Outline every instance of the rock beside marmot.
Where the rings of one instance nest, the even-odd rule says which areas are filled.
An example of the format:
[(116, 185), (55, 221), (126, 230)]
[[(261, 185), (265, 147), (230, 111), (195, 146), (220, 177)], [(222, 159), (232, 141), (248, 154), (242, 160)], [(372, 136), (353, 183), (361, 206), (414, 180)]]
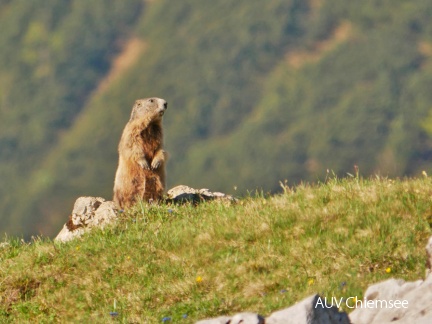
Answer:
[(165, 186), (165, 169), (166, 153), (163, 149), (162, 117), (167, 108), (167, 103), (164, 99), (156, 98), (147, 98), (136, 100), (132, 110), (131, 116), (123, 131), (118, 148), (119, 156), (119, 163), (115, 177), (114, 188), (114, 202), (121, 208), (125, 208), (129, 207), (141, 199), (144, 201), (157, 201), (162, 199)]

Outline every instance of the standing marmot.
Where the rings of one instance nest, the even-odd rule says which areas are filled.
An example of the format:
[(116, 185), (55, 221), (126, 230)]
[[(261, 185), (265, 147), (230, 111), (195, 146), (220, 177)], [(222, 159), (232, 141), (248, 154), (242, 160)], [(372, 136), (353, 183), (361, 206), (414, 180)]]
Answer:
[(162, 117), (167, 107), (167, 103), (164, 99), (156, 98), (137, 99), (133, 107), (130, 119), (126, 125), (122, 134), (118, 149), (119, 153), (119, 163), (115, 177), (114, 188), (114, 202), (121, 208), (131, 207), (137, 200), (141, 199), (145, 201), (158, 200), (162, 199), (165, 183), (165, 165), (166, 153), (162, 148), (163, 144)]

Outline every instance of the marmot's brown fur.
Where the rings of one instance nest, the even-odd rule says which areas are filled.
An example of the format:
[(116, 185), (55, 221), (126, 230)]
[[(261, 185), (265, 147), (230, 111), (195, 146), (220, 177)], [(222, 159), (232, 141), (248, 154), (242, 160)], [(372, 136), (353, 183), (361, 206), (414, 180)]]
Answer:
[(166, 153), (163, 149), (162, 117), (167, 107), (167, 103), (164, 99), (156, 98), (137, 99), (133, 107), (130, 119), (124, 128), (118, 148), (119, 156), (119, 163), (115, 177), (114, 188), (114, 202), (122, 209), (129, 207), (139, 200), (148, 201), (157, 201), (161, 199), (163, 195), (165, 184), (165, 167)]

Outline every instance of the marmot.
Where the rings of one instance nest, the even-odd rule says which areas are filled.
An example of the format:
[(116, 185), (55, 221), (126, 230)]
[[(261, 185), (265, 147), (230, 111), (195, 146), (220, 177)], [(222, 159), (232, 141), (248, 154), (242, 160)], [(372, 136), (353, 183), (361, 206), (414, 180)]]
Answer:
[(165, 184), (165, 167), (166, 153), (163, 149), (162, 117), (167, 108), (167, 103), (164, 99), (156, 98), (137, 99), (132, 109), (131, 116), (123, 131), (118, 148), (119, 156), (119, 164), (116, 173), (114, 185), (114, 202), (122, 209), (129, 207), (140, 199), (147, 201), (157, 201), (161, 199), (163, 195)]

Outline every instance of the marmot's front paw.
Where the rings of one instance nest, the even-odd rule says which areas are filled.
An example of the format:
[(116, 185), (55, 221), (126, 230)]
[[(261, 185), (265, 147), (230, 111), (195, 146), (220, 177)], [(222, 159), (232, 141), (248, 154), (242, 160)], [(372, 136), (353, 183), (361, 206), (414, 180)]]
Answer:
[(153, 170), (155, 170), (159, 168), (161, 164), (161, 160), (157, 159), (155, 159), (152, 161), (151, 168)]
[(146, 170), (150, 170), (150, 167), (146, 159), (145, 158), (141, 158), (143, 159), (138, 160), (138, 165), (139, 163), (140, 167)]

